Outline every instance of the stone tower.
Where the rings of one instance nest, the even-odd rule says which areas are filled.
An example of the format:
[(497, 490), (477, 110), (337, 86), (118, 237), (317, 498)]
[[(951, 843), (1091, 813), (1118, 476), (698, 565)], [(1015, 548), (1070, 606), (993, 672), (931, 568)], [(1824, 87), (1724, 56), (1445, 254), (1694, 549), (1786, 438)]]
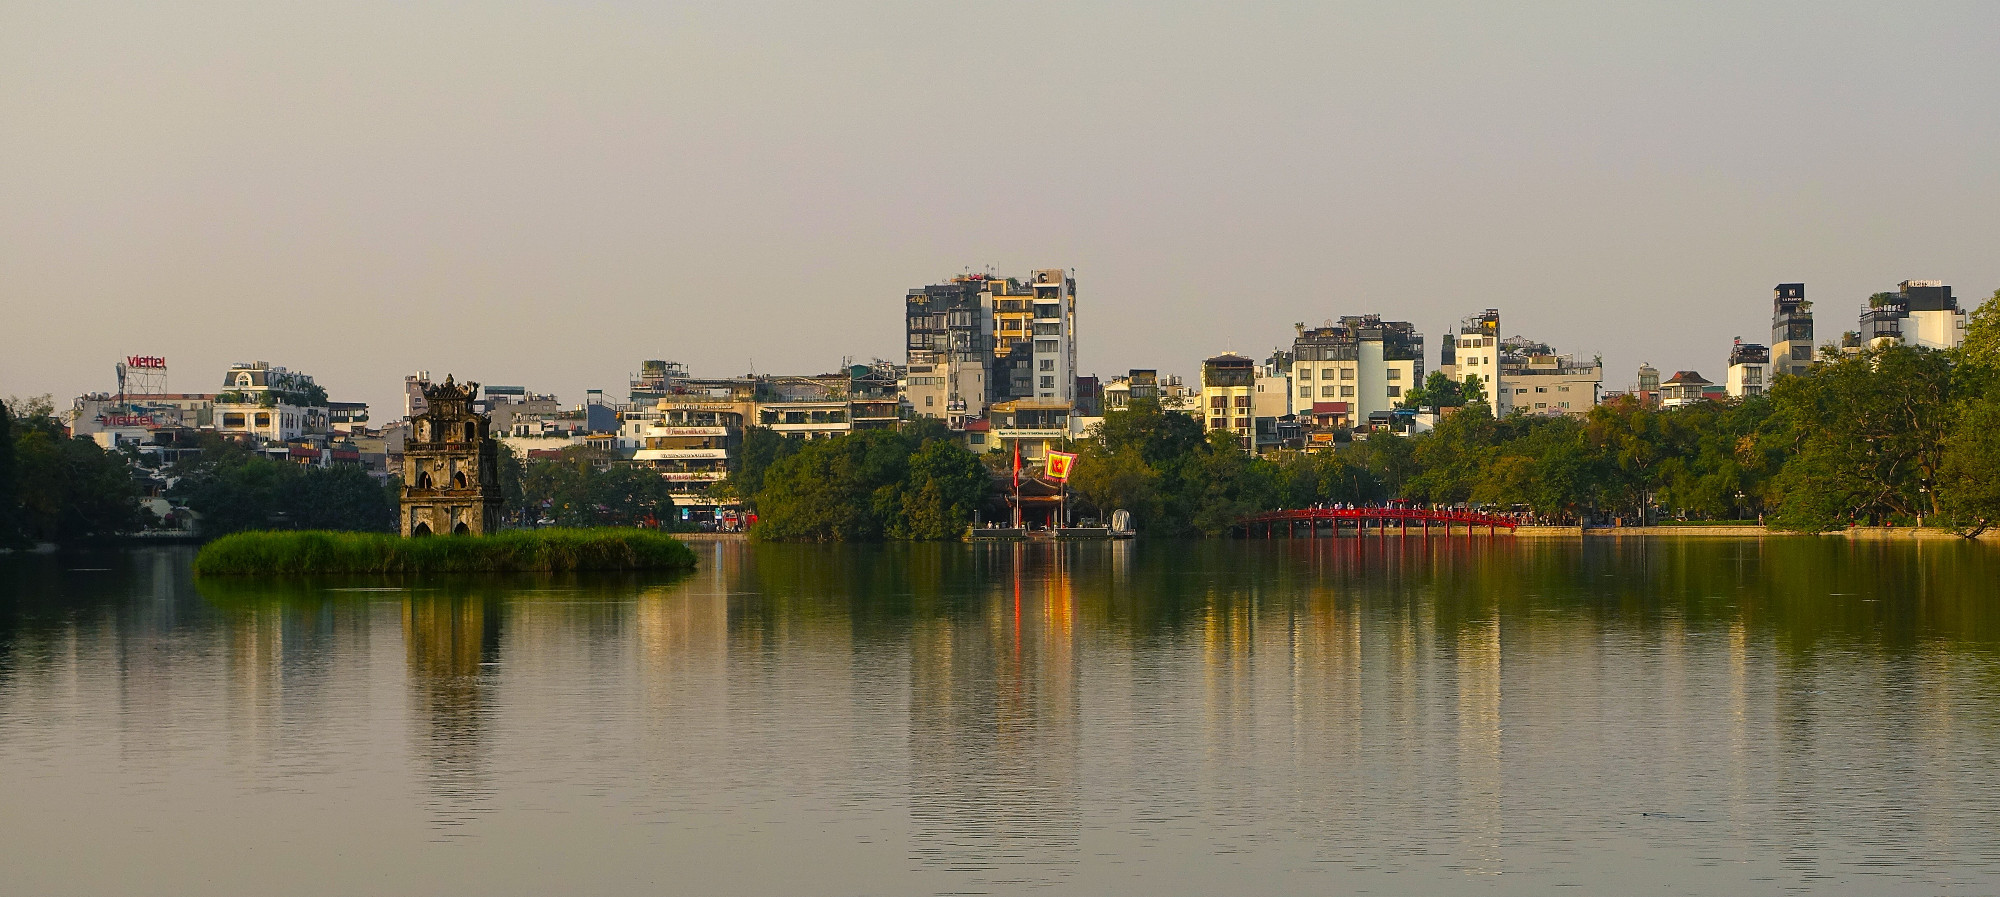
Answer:
[(497, 473), (497, 444), (489, 434), (490, 420), (471, 409), (479, 384), (473, 382), (457, 385), (449, 374), (443, 384), (422, 387), (428, 410), (412, 418), (412, 430), (404, 450), (400, 530), (405, 537), (438, 534), (487, 534), (499, 530), (502, 502)]

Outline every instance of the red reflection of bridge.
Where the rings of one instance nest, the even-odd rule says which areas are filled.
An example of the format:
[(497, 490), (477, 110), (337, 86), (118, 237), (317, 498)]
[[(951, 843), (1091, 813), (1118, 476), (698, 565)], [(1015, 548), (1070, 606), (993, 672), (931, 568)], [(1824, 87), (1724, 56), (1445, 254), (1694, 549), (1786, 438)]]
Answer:
[(1274, 537), (1279, 530), (1285, 530), (1289, 536), (1317, 536), (1323, 524), (1336, 536), (1343, 525), (1351, 525), (1358, 535), (1386, 535), (1392, 530), (1402, 535), (1409, 535), (1414, 528), (1420, 535), (1430, 536), (1435, 527), (1448, 536), (1462, 527), (1466, 534), (1475, 534), (1483, 526), (1490, 535), (1505, 527), (1511, 535), (1518, 522), (1511, 517), (1466, 510), (1439, 510), (1404, 507), (1346, 507), (1270, 511), (1245, 517), (1242, 522), (1246, 535)]

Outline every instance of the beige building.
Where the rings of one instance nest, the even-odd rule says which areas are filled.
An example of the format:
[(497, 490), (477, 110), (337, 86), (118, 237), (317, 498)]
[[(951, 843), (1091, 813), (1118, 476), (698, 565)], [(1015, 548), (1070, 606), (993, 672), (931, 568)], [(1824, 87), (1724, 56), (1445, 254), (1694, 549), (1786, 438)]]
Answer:
[(1254, 425), (1257, 371), (1257, 363), (1252, 359), (1230, 351), (1205, 360), (1202, 366), (1200, 395), (1198, 411), (1206, 432), (1224, 431), (1235, 437), (1246, 452), (1254, 449)]
[(1572, 354), (1558, 354), (1547, 344), (1519, 336), (1499, 339), (1499, 312), (1494, 308), (1463, 319), (1439, 370), (1454, 381), (1476, 376), (1482, 387), (1481, 396), (1496, 417), (1515, 413), (1584, 415), (1598, 403), (1601, 394), (1602, 360), (1583, 361)]

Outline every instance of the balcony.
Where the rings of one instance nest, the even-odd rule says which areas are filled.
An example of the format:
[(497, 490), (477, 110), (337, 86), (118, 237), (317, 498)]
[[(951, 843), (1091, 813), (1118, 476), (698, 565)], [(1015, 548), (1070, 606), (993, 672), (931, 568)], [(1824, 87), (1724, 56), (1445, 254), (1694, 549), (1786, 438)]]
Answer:
[(633, 461), (696, 460), (726, 460), (728, 453), (727, 449), (709, 448), (707, 449), (643, 449), (636, 451), (633, 457)]

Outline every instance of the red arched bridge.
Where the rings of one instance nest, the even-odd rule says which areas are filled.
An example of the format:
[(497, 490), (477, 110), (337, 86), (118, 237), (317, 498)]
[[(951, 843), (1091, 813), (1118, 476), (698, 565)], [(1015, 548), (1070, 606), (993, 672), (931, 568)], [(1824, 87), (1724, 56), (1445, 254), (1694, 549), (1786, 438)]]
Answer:
[(1351, 524), (1359, 535), (1373, 530), (1377, 535), (1386, 535), (1392, 528), (1405, 535), (1414, 529), (1427, 536), (1437, 527), (1447, 535), (1461, 527), (1470, 535), (1482, 527), (1490, 534), (1496, 534), (1500, 528), (1506, 528), (1511, 534), (1518, 522), (1512, 517), (1466, 510), (1437, 510), (1407, 507), (1339, 507), (1271, 511), (1244, 517), (1242, 524), (1247, 535), (1263, 535), (1268, 538), (1283, 530), (1289, 535), (1297, 535), (1302, 528), (1307, 536), (1316, 536), (1323, 523), (1336, 534), (1344, 524)]

